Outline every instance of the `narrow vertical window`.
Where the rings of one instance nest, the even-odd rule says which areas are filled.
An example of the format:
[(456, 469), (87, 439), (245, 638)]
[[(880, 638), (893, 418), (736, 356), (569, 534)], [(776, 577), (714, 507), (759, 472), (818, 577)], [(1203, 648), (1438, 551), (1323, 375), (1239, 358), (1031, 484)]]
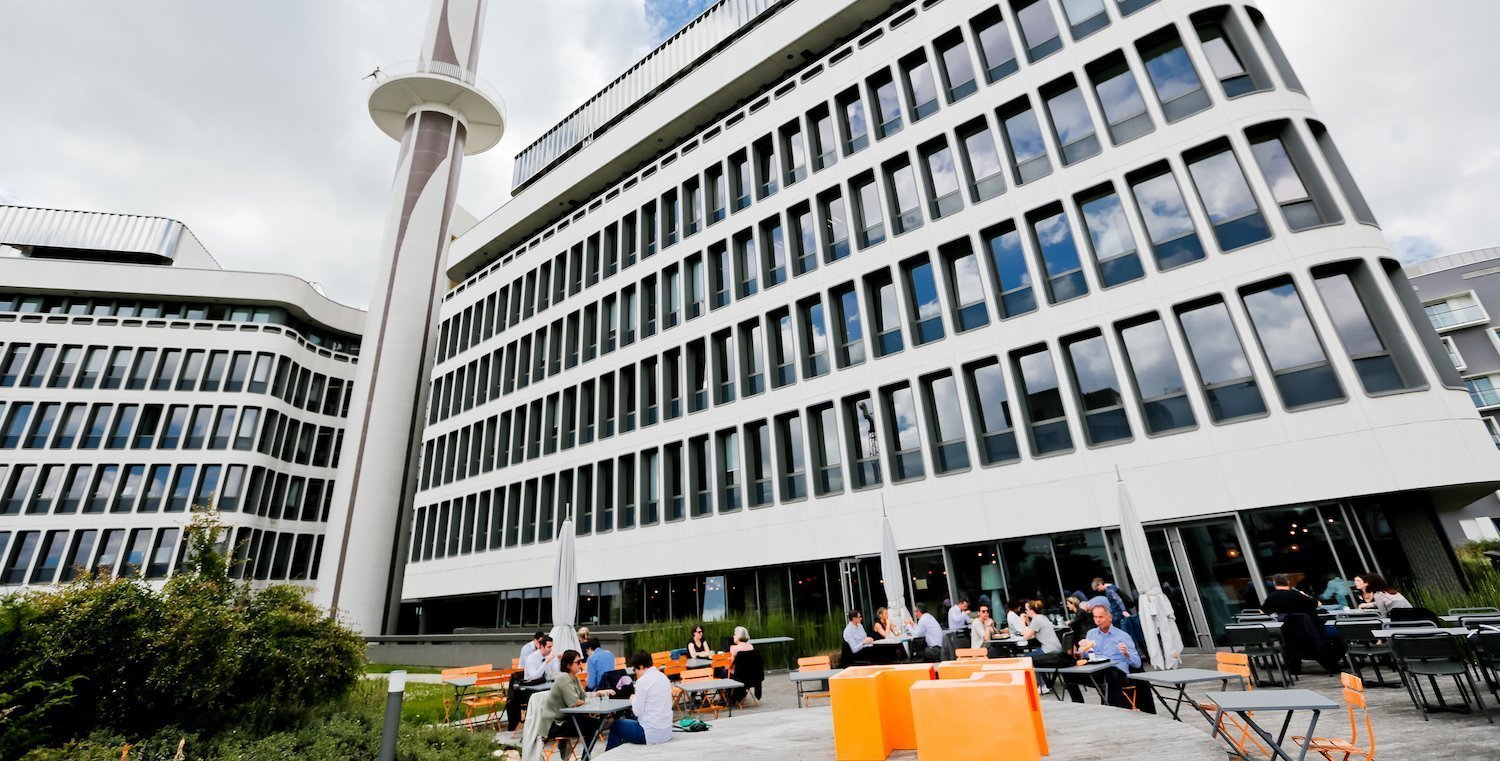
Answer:
[(987, 82), (994, 83), (1018, 71), (1016, 50), (1007, 23), (997, 6), (977, 16), (971, 25), (979, 48), (981, 63), (985, 71)]
[(815, 469), (814, 492), (819, 496), (833, 494), (843, 491), (842, 460), (838, 442), (839, 430), (836, 411), (833, 405), (829, 403), (809, 410), (809, 418), (812, 429), (810, 433), (813, 449), (813, 464)]
[(791, 315), (785, 307), (768, 316), (771, 345), (771, 353), (773, 369), (772, 385), (777, 388), (792, 384), (796, 379), (796, 340)]
[(1058, 204), (1028, 215), (1028, 221), (1033, 237), (1033, 241), (1040, 252), (1047, 279), (1046, 284), (1049, 303), (1060, 303), (1088, 294), (1088, 287), (1070, 225), (1066, 214)]
[(1120, 324), (1118, 331), (1125, 354), (1125, 364), (1129, 372), (1148, 434), (1156, 435), (1195, 427), (1196, 420), (1186, 393), (1185, 384), (1164, 325), (1159, 317), (1152, 315)]
[(943, 338), (945, 333), (941, 316), (942, 309), (938, 294), (938, 290), (931, 263), (924, 254), (902, 263), (901, 270), (913, 321), (912, 330), (915, 345), (920, 345)]
[(1110, 21), (1102, 0), (1061, 0), (1062, 7), (1073, 40), (1080, 40), (1095, 32), (1108, 26)]
[(734, 350), (731, 344), (731, 331), (726, 329), (712, 335), (713, 380), (715, 391), (714, 404), (726, 404), (734, 401), (736, 397), (736, 375), (734, 357)]
[(963, 406), (959, 396), (957, 383), (951, 373), (946, 372), (921, 379), (929, 434), (934, 453), (934, 468), (937, 474), (942, 474), (966, 470), (971, 467), (963, 419)]
[(804, 377), (813, 378), (826, 374), (829, 370), (828, 339), (824, 310), (821, 300), (815, 296), (798, 304), (799, 321), (803, 339), (802, 353), (803, 357)]
[(963, 209), (963, 203), (960, 183), (952, 152), (944, 139), (938, 139), (919, 149), (924, 171), (927, 193), (930, 200), (929, 208), (933, 219), (938, 219)]
[(719, 513), (730, 512), (740, 509), (743, 505), (742, 494), (743, 469), (741, 462), (741, 452), (738, 432), (733, 428), (720, 431), (715, 435), (715, 460), (717, 468), (717, 481)]
[(773, 452), (770, 435), (770, 429), (764, 419), (746, 424), (745, 433), (747, 447), (748, 489), (750, 507), (770, 505), (774, 501), (772, 485), (773, 471)]
[(882, 139), (900, 132), (904, 125), (899, 97), (895, 82), (889, 70), (882, 70), (867, 80), (867, 85), (871, 94), (873, 109), (873, 118), (876, 139)]
[(708, 359), (703, 339), (688, 343), (686, 348), (687, 364), (688, 412), (692, 414), (708, 408)]
[(1061, 49), (1062, 42), (1056, 19), (1047, 0), (1012, 0), (1012, 7), (1016, 16), (1022, 40), (1026, 48), (1028, 61), (1034, 63)]
[(1304, 88), (1288, 60), (1278, 41), (1261, 13), (1256, 8), (1245, 8), (1252, 23), (1288, 88), (1301, 93), (1305, 93)]
[(1213, 299), (1177, 308), (1177, 314), (1213, 419), (1218, 423), (1265, 414), (1266, 407), (1225, 304), (1221, 300)]
[(751, 171), (749, 159), (745, 151), (741, 150), (729, 156), (730, 175), (729, 179), (730, 191), (731, 211), (736, 212), (748, 207), (751, 202), (752, 189), (755, 183), (750, 175)]
[(854, 488), (863, 488), (881, 485), (882, 481), (880, 469), (878, 436), (876, 420), (872, 403), (868, 394), (844, 399), (844, 418), (847, 424), (847, 441), (852, 460), (850, 472)]
[(857, 292), (852, 283), (837, 288), (831, 293), (832, 303), (836, 312), (835, 321), (838, 330), (836, 360), (840, 369), (861, 364), (865, 361), (864, 330)]
[(1034, 111), (1024, 97), (1003, 107), (1000, 112), (1002, 132), (1010, 154), (1014, 181), (1019, 185), (1047, 176), (1052, 171), (1047, 155), (1047, 147)]
[(819, 202), (825, 258), (828, 263), (833, 263), (848, 256), (850, 252), (850, 229), (849, 218), (842, 195), (835, 189), (819, 197)]
[(900, 158), (886, 164), (884, 168), (888, 195), (892, 205), (891, 215), (894, 234), (899, 235), (921, 227), (924, 221), (921, 209), (921, 200), (915, 172), (908, 158), (903, 154)]
[(1085, 440), (1093, 446), (1130, 439), (1132, 435), (1124, 405), (1124, 399), (1105, 339), (1097, 329), (1088, 333), (1065, 339), (1062, 343), (1063, 352), (1083, 417)]
[(1118, 146), (1153, 131), (1154, 126), (1136, 80), (1123, 54), (1118, 51), (1087, 65), (1086, 69), (1097, 100), (1105, 119), (1112, 143)]
[(801, 420), (797, 413), (793, 413), (775, 418), (780, 479), (781, 501), (786, 502), (802, 499), (807, 496), (805, 446)]
[(1168, 27), (1137, 42), (1137, 49), (1144, 62), (1149, 79), (1168, 122), (1175, 122), (1202, 111), (1211, 105), (1209, 97), (1174, 27)]
[[(1410, 368), (1403, 342), (1398, 331), (1388, 328), (1382, 329), (1374, 317), (1367, 301), (1380, 305), (1378, 290), (1363, 288), (1356, 284), (1356, 277), (1364, 278), (1363, 269), (1314, 270), (1315, 286), (1333, 321), (1341, 342), (1350, 358), (1367, 393), (1376, 394), (1422, 386), (1420, 372)], [(1400, 362), (1388, 343), (1401, 347)], [(1389, 316), (1381, 309), (1379, 322), (1389, 324)]]
[(811, 142), (810, 151), (812, 155), (812, 168), (814, 172), (827, 168), (837, 162), (839, 140), (836, 134), (833, 118), (827, 106), (822, 105), (809, 112), (808, 117), (811, 128), (809, 134)]
[(910, 387), (905, 383), (881, 389), (881, 404), (886, 430), (890, 432), (887, 456), (889, 460), (893, 482), (899, 482), (923, 477), (925, 473), (918, 422), (918, 414), (914, 397)]
[(964, 370), (972, 420), (980, 438), (980, 455), (983, 465), (992, 465), (1019, 460), (1020, 456), (1003, 372), (998, 360), (990, 359), (967, 365)]
[(1142, 223), (1149, 237), (1153, 255), (1160, 270), (1165, 271), (1201, 260), (1205, 257), (1204, 249), (1178, 183), (1167, 164), (1163, 163), (1134, 172), (1126, 177)]
[(1037, 457), (1072, 450), (1073, 446), (1058, 378), (1050, 351), (1044, 344), (1012, 353), (1012, 360), (1024, 403), (1023, 412), (1028, 426), (1033, 454)]
[(982, 117), (960, 128), (958, 134), (969, 184), (970, 197), (973, 203), (979, 203), (999, 195), (1005, 191), (1004, 165), (993, 134)]
[(900, 67), (906, 87), (909, 102), (912, 103), (912, 121), (916, 122), (936, 112), (939, 108), (937, 85), (933, 74), (932, 67), (924, 51), (920, 50), (900, 60)]
[(783, 126), (780, 131), (783, 179), (783, 185), (789, 186), (807, 177), (807, 149), (805, 144), (800, 120), (795, 120)]
[(1112, 185), (1105, 185), (1076, 197), (1103, 287), (1107, 288), (1142, 278), (1145, 274), (1136, 249), (1136, 244), (1120, 199)]
[(758, 276), (759, 266), (754, 237), (748, 230), (737, 235), (731, 242), (735, 249), (734, 265), (738, 281), (736, 292), (736, 298), (743, 299), (758, 293)]
[(881, 357), (900, 352), (904, 349), (901, 326), (902, 322), (899, 295), (887, 269), (881, 269), (867, 276), (866, 283), (867, 292), (871, 294), (871, 318), (875, 336), (874, 343), (876, 356)]
[(811, 208), (806, 202), (788, 209), (791, 233), (790, 242), (793, 248), (791, 252), (793, 275), (800, 276), (816, 269), (818, 265), (816, 228)]
[(740, 365), (743, 375), (742, 387), (745, 396), (757, 395), (765, 390), (766, 355), (762, 328), (758, 321), (752, 320), (741, 324), (738, 329), (740, 354)]
[(734, 266), (727, 245), (722, 241), (711, 246), (707, 253), (708, 267), (710, 309), (718, 309), (728, 305), (732, 299), (730, 295), (734, 276)]
[(1063, 165), (1072, 165), (1098, 154), (1101, 149), (1094, 125), (1081, 90), (1071, 76), (1043, 88), (1042, 93), (1047, 111), (1060, 152)]
[(1311, 166), (1311, 159), (1288, 122), (1263, 126), (1249, 131), (1251, 152), (1255, 158), (1264, 178), (1290, 229), (1298, 231), (1326, 224), (1339, 223), (1342, 218), (1317, 173)]
[(1238, 37), (1238, 25), (1231, 30), (1225, 23), (1231, 20), (1226, 7), (1193, 14), (1192, 19), (1205, 56), (1208, 60), (1210, 68), (1220, 83), (1227, 98), (1232, 98), (1258, 91), (1269, 89), (1270, 85), (1263, 73), (1256, 71), (1259, 62), (1248, 60), (1244, 51), (1248, 51), (1247, 41)]
[(754, 168), (757, 191), (756, 200), (763, 200), (775, 194), (779, 186), (778, 177), (780, 170), (778, 163), (776, 146), (772, 136), (768, 135), (756, 141), (752, 146), (752, 151), (754, 158)]
[(786, 281), (788, 274), (786, 242), (779, 214), (761, 223), (760, 228), (765, 287), (770, 288)]
[(1220, 249), (1225, 251), (1233, 250), (1269, 239), (1271, 235), (1268, 225), (1250, 188), (1239, 163), (1226, 141), (1217, 142), (1189, 155), (1188, 166), (1200, 199), (1212, 225)]
[(962, 34), (957, 28), (940, 37), (935, 43), (941, 67), (941, 72), (948, 101), (952, 103), (970, 95), (977, 91), (976, 77), (973, 62)]
[(1378, 225), (1375, 217), (1326, 128), (1318, 122), (1308, 121), (1308, 126), (1320, 151), (1323, 155), (1355, 217), (1360, 222), (1371, 225)]
[[(724, 219), (726, 215), (726, 206), (729, 198), (726, 178), (722, 164), (715, 163), (706, 171), (704, 180), (706, 196), (707, 220), (709, 226)], [(627, 229), (631, 221), (627, 216), (626, 223)]]
[(981, 236), (988, 251), (990, 265), (1000, 292), (998, 298), (1002, 319), (1032, 312), (1036, 309), (1036, 300), (1032, 285), (1033, 281), (1019, 232), (1013, 222), (1006, 222), (981, 232)]
[(944, 247), (940, 251), (949, 285), (949, 294), (953, 307), (952, 315), (957, 332), (963, 332), (990, 324), (985, 297), (986, 288), (981, 270), (979, 256), (970, 248), (969, 239), (965, 238)]
[(862, 249), (876, 245), (884, 241), (886, 236), (884, 227), (878, 188), (873, 176), (867, 172), (863, 177), (855, 180), (852, 189), (856, 204), (856, 211), (858, 216), (859, 244)]
[(850, 88), (836, 98), (836, 104), (839, 110), (843, 142), (843, 152), (845, 156), (851, 155), (867, 147), (869, 143), (869, 128), (864, 103), (860, 96), (857, 88)]
[(1270, 367), (1280, 396), (1289, 410), (1345, 399), (1345, 395), (1297, 290), (1289, 279), (1279, 279), (1241, 289), (1241, 295), (1255, 333)]

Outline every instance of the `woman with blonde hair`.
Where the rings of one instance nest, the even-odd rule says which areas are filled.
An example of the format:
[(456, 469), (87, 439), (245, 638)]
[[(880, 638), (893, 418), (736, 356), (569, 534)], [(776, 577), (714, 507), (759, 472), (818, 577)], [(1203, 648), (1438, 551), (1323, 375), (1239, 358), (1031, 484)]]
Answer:
[(877, 639), (892, 639), (898, 636), (891, 626), (889, 619), (889, 610), (885, 607), (879, 607), (876, 611), (873, 626), (874, 632), (878, 635)]

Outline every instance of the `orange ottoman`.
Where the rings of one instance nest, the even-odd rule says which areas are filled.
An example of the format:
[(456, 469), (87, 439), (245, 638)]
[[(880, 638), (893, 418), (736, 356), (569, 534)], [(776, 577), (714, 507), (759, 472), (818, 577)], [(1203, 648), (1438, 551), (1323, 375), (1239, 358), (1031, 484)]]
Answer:
[[(1003, 673), (980, 679), (929, 682), (913, 685), (910, 692), (919, 761), (978, 761), (1005, 757), (1008, 761), (1041, 761), (1041, 752), (1038, 747), (1024, 680)], [(983, 727), (983, 732), (969, 730)]]

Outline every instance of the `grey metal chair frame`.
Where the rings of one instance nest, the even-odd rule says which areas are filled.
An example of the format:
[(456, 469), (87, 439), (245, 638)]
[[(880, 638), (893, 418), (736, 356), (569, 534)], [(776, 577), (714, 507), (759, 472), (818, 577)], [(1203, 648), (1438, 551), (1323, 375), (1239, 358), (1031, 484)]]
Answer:
[[(1296, 681), (1287, 668), (1284, 647), (1278, 632), (1268, 627), (1253, 623), (1241, 624), (1230, 624), (1225, 627), (1225, 637), (1232, 652), (1244, 652), (1249, 658), (1253, 676), (1257, 684), (1265, 683), (1289, 687)], [(1280, 676), (1280, 681), (1264, 678), (1268, 676), (1274, 677), (1278, 672)]]
[(1470, 692), (1477, 709), (1484, 714), (1491, 725), (1495, 722), (1482, 701), (1481, 692), (1470, 670), (1465, 644), (1458, 639), (1446, 634), (1428, 635), (1398, 635), (1392, 638), (1391, 646), (1398, 663), (1407, 676), (1405, 681), (1409, 695), (1426, 722), (1430, 709), (1420, 679), (1424, 676), (1428, 678), (1441, 710), (1459, 710), (1444, 699), (1437, 682), (1437, 677), (1448, 677), (1453, 679), (1464, 701), (1463, 710), (1468, 711)]
[[(1333, 623), (1345, 647), (1345, 660), (1350, 669), (1368, 686), (1395, 687), (1399, 685), (1387, 681), (1381, 676), (1380, 665), (1382, 660), (1386, 661), (1401, 679), (1404, 686), (1405, 677), (1395, 662), (1389, 642), (1374, 637), (1371, 632), (1384, 626), (1377, 621), (1339, 620)], [(1359, 659), (1366, 659), (1374, 669), (1375, 682), (1365, 680)]]

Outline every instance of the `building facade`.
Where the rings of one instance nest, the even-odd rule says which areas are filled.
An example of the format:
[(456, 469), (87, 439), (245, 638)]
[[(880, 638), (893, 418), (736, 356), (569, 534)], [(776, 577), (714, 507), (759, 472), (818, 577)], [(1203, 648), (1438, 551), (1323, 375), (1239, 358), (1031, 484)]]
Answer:
[[(1482, 422), (1496, 446), (1500, 448), (1500, 327), (1491, 321), (1491, 311), (1500, 312), (1500, 248), (1488, 248), (1436, 258), (1406, 267), (1406, 272), (1422, 303), (1425, 312), (1455, 368), (1461, 374)], [(1500, 498), (1491, 493), (1462, 511), (1443, 516), (1450, 535), (1457, 540), (1500, 539)]]
[(780, 612), (811, 616), (880, 604), (879, 519), (884, 509), (897, 527), (911, 600), (1058, 598), (1102, 575), (1128, 583), (1115, 537), (1117, 477), (1130, 485), (1189, 643), (1211, 644), (1235, 609), (1258, 603), (1267, 575), (1286, 571), (1316, 593), (1344, 594), (1341, 581), (1367, 569), (1442, 585), (1459, 578), (1437, 516), (1496, 488), (1500, 461), (1367, 205), (1264, 18), (1251, 3), (1180, 0), (727, 0), (716, 4), (518, 156), (515, 197), (453, 243), (441, 327), (405, 581), (404, 632), (535, 625), (550, 620), (552, 539), (566, 514), (576, 519), (580, 618), (604, 624)]
[(85, 570), (156, 580), (169, 578), (184, 555), (183, 530), (194, 506), (215, 505), (223, 517), (234, 576), (254, 580), (301, 583), (315, 580), (364, 312), (335, 303), (305, 281), (283, 275), (224, 271), (185, 225), (163, 218), (0, 206), (0, 592), (70, 580)]

